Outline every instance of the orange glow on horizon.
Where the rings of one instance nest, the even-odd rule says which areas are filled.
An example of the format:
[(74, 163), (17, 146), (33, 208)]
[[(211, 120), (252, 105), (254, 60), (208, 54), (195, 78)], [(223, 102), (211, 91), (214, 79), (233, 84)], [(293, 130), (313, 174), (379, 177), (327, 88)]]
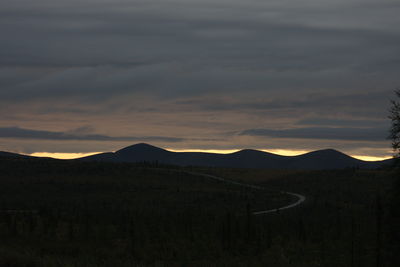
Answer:
[[(92, 155), (100, 153), (104, 153), (102, 152), (78, 153), (63, 153), (41, 152), (36, 152), (28, 155), (32, 156), (39, 157), (46, 157), (60, 159), (74, 159)], [(177, 152), (198, 152), (211, 153), (224, 154), (228, 154), (240, 151), (240, 149), (167, 149), (168, 151)], [(301, 155), (312, 151), (308, 150), (298, 150), (276, 149), (258, 149), (261, 151), (267, 152), (279, 155), (286, 156), (292, 156)], [(379, 161), (392, 158), (390, 156), (384, 156), (380, 157), (350, 154), (354, 158), (366, 161)]]
[[(212, 149), (167, 149), (168, 151), (177, 152), (201, 152), (208, 153), (227, 154), (234, 153), (239, 151), (242, 149), (218, 149), (220, 150)], [(295, 150), (275, 149), (267, 149), (269, 150), (263, 149), (257, 149), (257, 150), (285, 156), (292, 156), (304, 154), (309, 152), (311, 151), (305, 150)]]
[(385, 157), (366, 156), (358, 155), (350, 155), (353, 157), (360, 160), (367, 161), (380, 161), (392, 158), (392, 157), (389, 156)]
[(222, 149), (218, 150), (212, 149), (173, 149), (167, 148), (166, 150), (173, 152), (197, 152), (210, 153), (223, 154), (227, 154), (234, 153), (240, 151), (239, 149)]
[[(277, 149), (257, 149), (257, 150), (271, 153), (284, 156), (295, 156), (304, 154), (314, 151), (312, 150), (299, 150)], [(204, 149), (166, 149), (166, 150), (174, 152), (200, 152), (211, 153), (224, 154), (228, 154), (240, 151), (240, 149), (222, 149), (218, 150)], [(349, 154), (351, 157), (365, 161), (379, 161), (389, 159), (392, 157), (390, 156), (384, 156), (380, 157), (376, 156), (367, 156), (363, 155)]]
[(82, 153), (60, 153), (42, 152), (37, 152), (30, 154), (30, 156), (41, 157), (46, 157), (60, 159), (74, 159), (92, 155), (100, 153), (103, 153), (101, 152)]
[(269, 149), (267, 150), (260, 150), (262, 151), (271, 153), (284, 156), (295, 156), (305, 154), (312, 151), (306, 150), (295, 150), (277, 149)]

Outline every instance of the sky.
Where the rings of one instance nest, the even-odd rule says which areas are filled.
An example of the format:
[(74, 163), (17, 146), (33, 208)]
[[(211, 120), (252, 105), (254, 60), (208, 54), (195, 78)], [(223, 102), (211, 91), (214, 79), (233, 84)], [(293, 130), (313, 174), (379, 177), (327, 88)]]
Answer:
[(113, 151), (135, 143), (143, 142), (177, 151), (193, 150), (226, 152), (244, 148), (250, 148), (292, 154), (319, 149), (334, 148), (357, 157), (382, 158), (391, 156), (390, 140), (387, 139), (390, 122), (387, 117), (391, 98), (395, 97), (394, 90), (400, 86), (400, 2), (396, 0), (247, 0), (0, 0), (0, 144), (0, 150), (29, 154), (43, 152), (59, 155), (77, 155), (105, 151)]

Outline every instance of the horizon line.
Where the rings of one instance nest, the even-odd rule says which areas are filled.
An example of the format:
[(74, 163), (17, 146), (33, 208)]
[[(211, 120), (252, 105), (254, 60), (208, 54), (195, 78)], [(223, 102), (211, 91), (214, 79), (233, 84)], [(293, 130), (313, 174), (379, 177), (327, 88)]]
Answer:
[[(22, 153), (25, 155), (39, 157), (45, 157), (59, 159), (75, 159), (102, 153), (110, 152), (114, 152), (116, 151), (93, 152), (44, 152)], [(181, 149), (165, 148), (165, 150), (172, 152), (200, 152), (204, 153), (225, 154), (229, 154), (241, 151), (242, 149)], [(253, 149), (264, 152), (271, 153), (282, 156), (294, 156), (303, 155), (317, 150), (307, 150), (285, 149)], [(346, 154), (352, 157), (360, 160), (367, 161), (380, 161), (392, 158), (394, 156), (373, 156), (354, 154)]]

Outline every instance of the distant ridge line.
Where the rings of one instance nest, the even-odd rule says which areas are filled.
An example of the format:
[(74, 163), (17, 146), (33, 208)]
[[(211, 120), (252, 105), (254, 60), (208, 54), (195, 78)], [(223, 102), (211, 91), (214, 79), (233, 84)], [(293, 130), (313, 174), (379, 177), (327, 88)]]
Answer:
[[(72, 160), (87, 161), (133, 163), (148, 162), (165, 164), (169, 165), (186, 166), (220, 167), (227, 168), (246, 168), (269, 169), (287, 169), (310, 170), (343, 169), (347, 168), (374, 169), (390, 166), (394, 164), (394, 159), (390, 159), (379, 161), (365, 161), (354, 158), (339, 151), (332, 149), (326, 149), (314, 151), (299, 155), (291, 156), (285, 156), (263, 151), (250, 149), (244, 149), (233, 153), (225, 154), (198, 152), (175, 152), (171, 151), (144, 143), (139, 143), (121, 149), (115, 152), (108, 152), (100, 153)], [(39, 158), (36, 157), (7, 152), (0, 152), (0, 158), (9, 158), (30, 159)]]
[(363, 161), (352, 157), (334, 149), (326, 149), (309, 152), (301, 155), (291, 156), (285, 156), (263, 151), (250, 149), (244, 149), (233, 153), (223, 154), (204, 152), (175, 152), (144, 143), (139, 143), (121, 149), (115, 152), (109, 152), (96, 154), (78, 159), (84, 161), (134, 162), (156, 162), (164, 164), (183, 166), (205, 166), (214, 167), (247, 168), (274, 169), (312, 169), (316, 170), (323, 169), (339, 169), (350, 168), (373, 169), (380, 168), (392, 164), (393, 160), (391, 159), (380, 161)]

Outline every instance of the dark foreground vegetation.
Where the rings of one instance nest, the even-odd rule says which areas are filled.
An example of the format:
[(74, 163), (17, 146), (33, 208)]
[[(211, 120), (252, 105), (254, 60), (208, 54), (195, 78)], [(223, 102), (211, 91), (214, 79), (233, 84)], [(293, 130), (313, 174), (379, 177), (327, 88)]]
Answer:
[[(0, 164), (0, 266), (240, 266), (397, 266), (392, 262), (395, 243), (391, 218), (392, 186), (395, 175), (390, 170), (364, 171), (352, 169), (337, 171), (269, 171), (245, 169), (186, 169), (148, 164), (127, 164), (2, 158)], [(302, 206), (273, 214), (254, 216), (250, 212), (282, 206), (294, 200), (288, 196), (280, 193), (280, 189), (307, 195), (307, 200)], [(268, 190), (256, 190), (219, 182), (199, 176), (187, 174), (185, 170), (207, 173), (265, 186)]]

